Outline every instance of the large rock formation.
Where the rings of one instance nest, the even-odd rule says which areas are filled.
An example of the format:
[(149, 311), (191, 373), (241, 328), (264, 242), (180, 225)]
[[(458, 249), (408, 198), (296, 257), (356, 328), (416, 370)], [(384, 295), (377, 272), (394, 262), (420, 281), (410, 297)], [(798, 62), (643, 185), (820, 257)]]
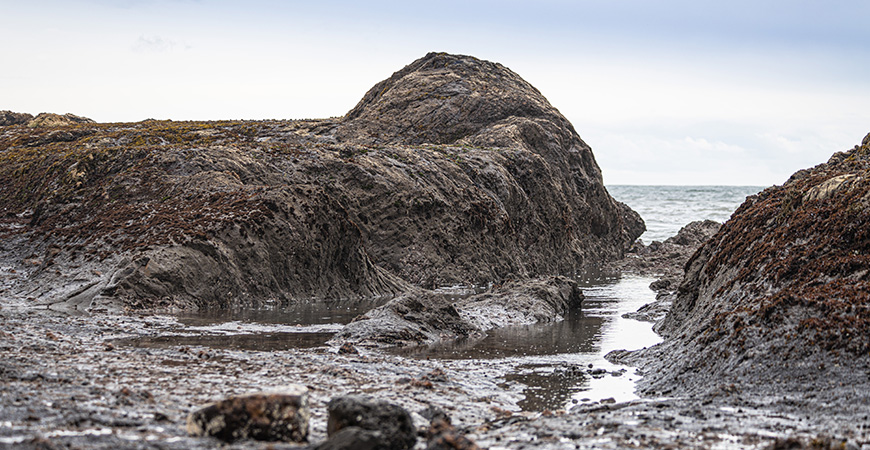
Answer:
[(505, 67), (464, 56), (429, 54), (375, 87), (341, 120), (187, 123), (148, 121), (132, 124), (94, 124), (78, 122), (59, 127), (11, 127), (0, 137), (0, 202), (5, 206), (1, 256), (16, 272), (1, 273), (0, 293), (82, 308), (96, 300), (136, 307), (169, 306), (224, 306), (315, 298), (341, 298), (394, 294), (410, 288), (521, 279), (543, 274), (568, 273), (617, 258), (644, 229), (637, 214), (608, 196), (591, 152), (567, 121), (533, 88)]
[(642, 385), (650, 393), (721, 392), (761, 393), (769, 398), (795, 393), (802, 394), (802, 401), (845, 408), (865, 408), (870, 400), (870, 218), (870, 135), (851, 151), (834, 154), (827, 163), (795, 173), (784, 185), (773, 187), (747, 199), (726, 224), (687, 263), (685, 277), (669, 314), (656, 328), (667, 340), (644, 355), (648, 374)]

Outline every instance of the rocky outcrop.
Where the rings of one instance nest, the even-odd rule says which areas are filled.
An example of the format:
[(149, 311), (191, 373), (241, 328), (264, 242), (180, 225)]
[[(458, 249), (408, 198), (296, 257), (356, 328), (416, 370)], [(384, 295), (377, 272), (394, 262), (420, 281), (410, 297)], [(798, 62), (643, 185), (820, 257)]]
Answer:
[(579, 309), (583, 296), (575, 281), (559, 276), (509, 283), (492, 291), (454, 300), (448, 295), (430, 291), (420, 291), (409, 293), (395, 299), (356, 318), (336, 335), (333, 342), (400, 346), (430, 344), (441, 341), (472, 336), (481, 336), (490, 329), (514, 325), (525, 325), (558, 321), (571, 309)]
[[(589, 147), (578, 135), (571, 124), (533, 86), (502, 65), (467, 56), (430, 53), (374, 86), (344, 118), (335, 135), (339, 140), (367, 145), (445, 145), (459, 147), (451, 156), (461, 170), (456, 179), (465, 180), (471, 191), (483, 194), (472, 207), (478, 226), (464, 226), (446, 217), (451, 230), (451, 240), (457, 248), (498, 247), (500, 256), (480, 262), (498, 271), (520, 277), (543, 274), (574, 272), (583, 265), (596, 264), (622, 256), (623, 248), (645, 230), (642, 220), (633, 210), (611, 198), (603, 186), (600, 170)], [(425, 254), (448, 253), (453, 263), (469, 267), (477, 265), (461, 252), (451, 252), (439, 243), (421, 240), (418, 247)], [(389, 248), (394, 232), (373, 234), (374, 248)], [(451, 207), (449, 198), (437, 196), (429, 201), (438, 213)]]
[(79, 116), (69, 113), (63, 115), (51, 113), (40, 113), (34, 118), (30, 120), (25, 125), (32, 128), (39, 127), (58, 127), (82, 124), (90, 124), (97, 123), (93, 120), (85, 117)]
[(671, 311), (657, 328), (666, 338), (664, 343), (640, 355), (648, 372), (642, 384), (646, 392), (738, 392), (745, 394), (760, 392), (767, 396), (813, 393), (802, 400), (849, 410), (868, 404), (870, 361), (870, 206), (870, 139), (866, 138), (862, 144), (849, 151), (833, 155), (827, 163), (795, 173), (784, 185), (769, 188), (747, 200), (724, 226), (690, 260)]
[(722, 224), (711, 220), (703, 220), (689, 223), (680, 229), (677, 234), (667, 239), (663, 242), (653, 241), (648, 246), (638, 239), (627, 251), (625, 258), (616, 261), (608, 266), (618, 272), (627, 272), (644, 275), (652, 275), (659, 276), (664, 283), (676, 285), (682, 277), (684, 266), (695, 251), (718, 231)]
[(27, 123), (34, 118), (32, 115), (25, 113), (18, 113), (7, 110), (2, 110), (0, 113), (0, 126), (22, 125)]
[(369, 92), (355, 109), (339, 120), (248, 122), (198, 122), (146, 121), (133, 124), (90, 124), (50, 127), (9, 127), (0, 139), (0, 203), (4, 204), (2, 260), (16, 271), (0, 283), (1, 295), (35, 299), (35, 303), (80, 308), (117, 304), (128, 307), (224, 307), (307, 299), (391, 296), (416, 287), (493, 283), (555, 273), (569, 273), (619, 257), (644, 228), (637, 214), (608, 196), (591, 152), (568, 123), (537, 91), (503, 66), (463, 56), (430, 53)]

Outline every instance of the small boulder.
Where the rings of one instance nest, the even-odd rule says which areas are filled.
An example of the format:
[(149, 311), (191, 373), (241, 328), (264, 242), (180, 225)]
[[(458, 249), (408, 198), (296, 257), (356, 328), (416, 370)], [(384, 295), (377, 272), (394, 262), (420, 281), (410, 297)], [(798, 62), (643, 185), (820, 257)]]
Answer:
[(339, 354), (351, 354), (355, 355), (360, 353), (359, 352), (352, 343), (348, 342), (345, 342), (345, 343), (341, 345), (338, 351)]
[(248, 438), (265, 441), (307, 442), (310, 414), (308, 403), (308, 389), (300, 385), (291, 385), (279, 391), (235, 396), (212, 404), (190, 414), (187, 420), (187, 432), (193, 436), (212, 436), (227, 442)]
[[(396, 405), (362, 396), (343, 396), (332, 399), (328, 405), (328, 413), (327, 432), (329, 439), (316, 448), (323, 450), (342, 448), (376, 448), (386, 450), (403, 450), (413, 448), (416, 442), (416, 431), (410, 414), (404, 409)], [(357, 428), (360, 430), (343, 431)]]

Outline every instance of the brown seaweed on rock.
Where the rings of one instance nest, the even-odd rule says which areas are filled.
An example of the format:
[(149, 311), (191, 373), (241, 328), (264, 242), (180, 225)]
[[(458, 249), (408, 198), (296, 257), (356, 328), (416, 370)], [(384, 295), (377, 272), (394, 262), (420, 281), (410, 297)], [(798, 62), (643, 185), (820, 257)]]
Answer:
[[(794, 174), (784, 185), (771, 187), (747, 200), (724, 226), (687, 263), (685, 276), (670, 313), (656, 328), (667, 340), (646, 353), (648, 376), (642, 383), (646, 392), (712, 392), (730, 384), (743, 391), (812, 393), (816, 401), (857, 407), (870, 401), (870, 248), (870, 135), (851, 151), (834, 154), (827, 163)], [(851, 394), (841, 399), (845, 385)]]

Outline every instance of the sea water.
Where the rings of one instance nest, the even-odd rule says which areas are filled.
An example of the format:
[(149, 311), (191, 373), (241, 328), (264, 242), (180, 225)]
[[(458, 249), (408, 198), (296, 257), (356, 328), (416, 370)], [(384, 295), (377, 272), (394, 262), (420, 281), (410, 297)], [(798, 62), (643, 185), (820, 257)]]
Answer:
[(626, 204), (639, 213), (646, 223), (647, 230), (640, 238), (647, 244), (653, 241), (662, 241), (676, 234), (681, 227), (693, 221), (708, 219), (724, 223), (746, 198), (763, 190), (762, 186), (657, 186), (611, 185), (606, 187), (613, 198)]

